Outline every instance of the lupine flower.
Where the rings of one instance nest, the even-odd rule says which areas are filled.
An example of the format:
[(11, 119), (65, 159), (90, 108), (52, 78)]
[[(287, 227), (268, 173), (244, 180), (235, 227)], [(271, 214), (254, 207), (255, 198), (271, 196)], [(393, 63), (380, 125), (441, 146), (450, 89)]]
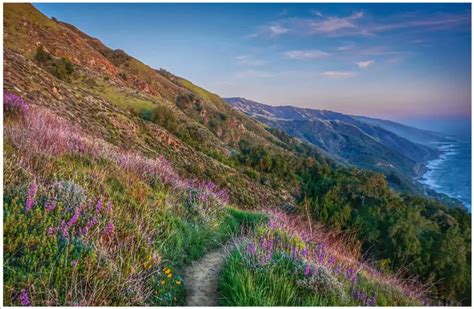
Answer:
[(310, 265), (307, 264), (305, 268), (304, 275), (304, 276), (308, 276), (311, 272), (311, 268)]
[(107, 204), (106, 209), (107, 213), (110, 213), (112, 209), (112, 203), (110, 200)]
[(23, 306), (31, 306), (31, 304), (28, 293), (24, 288), (19, 295), (18, 298), (18, 299), (22, 307)]
[(366, 304), (368, 306), (377, 306), (377, 303), (375, 295), (367, 299)]
[(108, 236), (111, 235), (114, 229), (114, 224), (112, 219), (110, 219), (109, 222), (105, 228), (104, 227), (103, 234), (104, 236)]
[(69, 235), (69, 231), (67, 230), (69, 230), (68, 226), (64, 221), (64, 219), (61, 223), (60, 227), (61, 235), (65, 238), (67, 238)]
[(99, 222), (95, 216), (93, 218), (89, 220), (85, 226), (80, 228), (80, 231), (81, 235), (86, 235), (91, 228)]
[(101, 212), (103, 206), (103, 202), (102, 199), (99, 199), (96, 205), (96, 213), (100, 213), (100, 210)]
[(81, 209), (76, 209), (76, 210), (73, 215), (67, 223), (66, 225), (69, 227), (71, 227), (76, 224), (77, 221), (81, 213)]
[(48, 200), (45, 204), (45, 206), (44, 206), (47, 211), (53, 211), (56, 207), (56, 201), (54, 200)]
[(37, 190), (37, 186), (35, 182), (32, 182), (29, 187), (27, 193), (25, 204), (25, 209), (26, 211), (30, 211), (34, 205), (35, 203), (35, 198)]
[(22, 97), (12, 93), (8, 92), (4, 92), (3, 97), (3, 102), (5, 111), (17, 112), (18, 111), (22, 113), (26, 113), (29, 109), (27, 104)]
[(251, 255), (255, 255), (256, 253), (256, 248), (254, 244), (253, 243), (249, 243), (251, 244), (248, 244), (247, 248), (247, 252)]
[(334, 256), (330, 256), (329, 261), (328, 262), (331, 267), (334, 266), (335, 262), (335, 257)]
[(307, 257), (309, 252), (309, 248), (307, 247), (306, 247), (301, 251), (301, 255), (304, 257)]

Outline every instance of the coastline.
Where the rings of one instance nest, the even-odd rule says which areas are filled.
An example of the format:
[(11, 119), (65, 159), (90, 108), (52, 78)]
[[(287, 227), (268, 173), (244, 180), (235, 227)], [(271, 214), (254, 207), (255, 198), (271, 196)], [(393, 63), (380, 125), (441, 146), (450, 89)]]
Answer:
[(440, 151), (440, 155), (436, 158), (426, 162), (426, 171), (416, 179), (425, 189), (425, 194), (430, 195), (428, 191), (433, 191), (438, 194), (444, 195), (459, 202), (469, 212), (471, 212), (471, 207), (472, 203), (470, 199), (470, 196), (468, 197), (459, 193), (459, 189), (456, 193), (453, 189), (446, 188), (448, 184), (453, 184), (448, 182), (440, 183), (440, 176), (447, 177), (446, 172), (449, 168), (449, 162), (460, 159), (455, 157), (464, 154), (460, 152), (462, 145), (469, 142), (457, 140), (455, 141), (433, 143), (436, 145), (436, 149)]

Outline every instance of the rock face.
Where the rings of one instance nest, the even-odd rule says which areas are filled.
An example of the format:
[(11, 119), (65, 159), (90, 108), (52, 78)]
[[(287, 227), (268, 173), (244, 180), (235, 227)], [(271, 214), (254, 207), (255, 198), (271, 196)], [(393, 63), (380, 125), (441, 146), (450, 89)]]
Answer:
[[(318, 147), (329, 155), (334, 157), (340, 161), (360, 167), (367, 168), (385, 173), (391, 183), (398, 186), (403, 182), (407, 190), (415, 190), (412, 179), (425, 170), (424, 163), (436, 157), (438, 153), (435, 149), (409, 140), (373, 122), (363, 121), (358, 117), (323, 110), (299, 108), (291, 106), (280, 106), (276, 107), (263, 104), (242, 98), (228, 98), (225, 100), (236, 109), (270, 126), (284, 131), (290, 135), (304, 140)], [(411, 131), (418, 130), (413, 127)]]

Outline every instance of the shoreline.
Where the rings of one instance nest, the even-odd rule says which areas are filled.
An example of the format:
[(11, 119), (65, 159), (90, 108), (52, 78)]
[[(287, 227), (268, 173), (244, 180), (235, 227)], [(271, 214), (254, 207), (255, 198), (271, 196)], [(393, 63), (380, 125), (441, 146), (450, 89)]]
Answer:
[(435, 173), (442, 167), (445, 162), (450, 160), (454, 156), (459, 154), (458, 144), (467, 143), (469, 142), (457, 140), (450, 142), (439, 142), (433, 143), (436, 145), (436, 149), (440, 151), (440, 155), (438, 157), (428, 161), (425, 163), (426, 171), (415, 179), (418, 182), (423, 186), (426, 195), (430, 195), (427, 191), (427, 189), (431, 190), (438, 194), (444, 195), (451, 199), (458, 201), (469, 212), (471, 212), (472, 201), (468, 202), (465, 201), (465, 197), (455, 192), (450, 191), (445, 189), (443, 185), (438, 183), (439, 177), (436, 177), (432, 174)]

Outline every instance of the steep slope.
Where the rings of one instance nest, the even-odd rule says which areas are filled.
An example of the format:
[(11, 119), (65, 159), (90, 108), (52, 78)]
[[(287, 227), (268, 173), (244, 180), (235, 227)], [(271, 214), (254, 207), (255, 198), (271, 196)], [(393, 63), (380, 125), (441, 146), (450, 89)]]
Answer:
[[(219, 98), (183, 79), (166, 72), (152, 69), (121, 51), (110, 50), (97, 40), (85, 35), (71, 25), (48, 19), (29, 4), (6, 5), (4, 45), (5, 88), (30, 99), (32, 103), (50, 108), (56, 113), (93, 135), (102, 138), (120, 147), (132, 148), (149, 156), (163, 154), (185, 172), (199, 174), (225, 187), (232, 182), (231, 198), (242, 205), (268, 205), (281, 203), (282, 199), (273, 189), (259, 185), (249, 185), (250, 179), (221, 161), (239, 150), (235, 148), (242, 139), (266, 145), (276, 152), (288, 153), (274, 143), (278, 140), (254, 121), (233, 110)], [(174, 120), (175, 127), (158, 126), (151, 121), (144, 121), (158, 107), (166, 108)], [(58, 68), (63, 62), (72, 64), (74, 71), (69, 74), (58, 75)], [(38, 58), (38, 49), (51, 59), (44, 61)]]
[(349, 164), (382, 172), (387, 175), (391, 183), (402, 189), (417, 190), (411, 179), (425, 171), (424, 163), (437, 155), (437, 151), (428, 147), (414, 143), (379, 126), (360, 121), (354, 117), (335, 112), (311, 109), (306, 109), (289, 106), (274, 107), (241, 98), (227, 98), (226, 101), (232, 104), (234, 108), (270, 126), (284, 131), (291, 135), (302, 139), (316, 146), (324, 151), (329, 155)]
[[(4, 9), (4, 263), (4, 303), (11, 305), (130, 305), (181, 305), (185, 303), (185, 270), (187, 265), (244, 231), (250, 232), (267, 218), (262, 209), (281, 208), (298, 212), (308, 221), (316, 220), (334, 230), (355, 236), (350, 242), (339, 247), (343, 259), (354, 251), (367, 253), (386, 273), (406, 269), (405, 275), (436, 283), (431, 292), (447, 301), (469, 303), (470, 217), (461, 209), (450, 209), (436, 201), (400, 194), (390, 189), (382, 175), (354, 168), (344, 168), (325, 157), (315, 148), (286, 134), (263, 125), (229, 106), (216, 95), (164, 70), (155, 70), (119, 50), (112, 50), (68, 24), (46, 17), (29, 4), (5, 4)], [(305, 245), (299, 239), (289, 237), (284, 249)], [(360, 303), (355, 296), (346, 294), (352, 303)], [(243, 211), (252, 207), (256, 212)], [(245, 288), (253, 288), (250, 281)], [(398, 304), (390, 299), (387, 304)]]

